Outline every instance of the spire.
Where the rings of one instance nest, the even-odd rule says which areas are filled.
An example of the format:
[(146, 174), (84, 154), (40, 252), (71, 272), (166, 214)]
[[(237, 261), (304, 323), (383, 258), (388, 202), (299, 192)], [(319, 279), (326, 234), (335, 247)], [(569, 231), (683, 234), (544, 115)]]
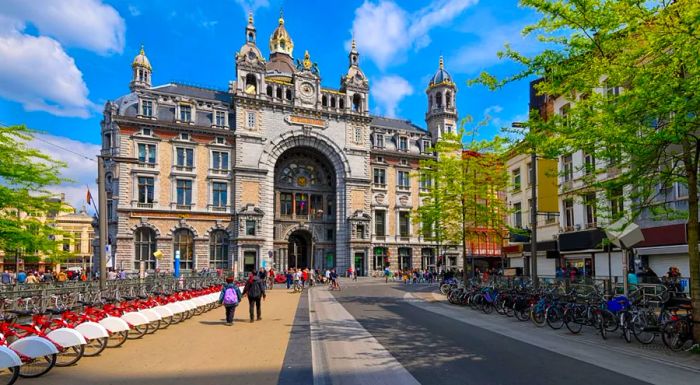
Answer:
[(252, 11), (250, 11), (248, 17), (248, 24), (246, 28), (246, 42), (249, 43), (255, 44), (256, 36), (256, 30), (254, 26), (254, 22), (253, 15)]
[(283, 8), (280, 8), (280, 16), (278, 20), (279, 25), (284, 25), (284, 19)]
[(254, 21), (253, 16), (253, 14), (251, 10), (248, 15), (248, 23), (249, 25), (253, 25)]
[(439, 59), (439, 69), (443, 70), (444, 68), (444, 62), (442, 54)]
[(350, 67), (359, 65), (359, 54), (357, 50), (356, 43), (356, 42), (353, 36), (351, 43), (351, 49), (349, 53), (349, 65)]
[(269, 41), (271, 55), (275, 53), (281, 53), (287, 55), (291, 57), (293, 52), (294, 45), (292, 40), (284, 25), (285, 24), (282, 10), (280, 10), (279, 24), (271, 36)]

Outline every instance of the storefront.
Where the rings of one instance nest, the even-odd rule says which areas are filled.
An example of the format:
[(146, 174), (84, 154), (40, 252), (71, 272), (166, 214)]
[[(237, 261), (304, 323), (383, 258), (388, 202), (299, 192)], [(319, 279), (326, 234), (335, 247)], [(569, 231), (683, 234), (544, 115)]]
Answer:
[(597, 264), (595, 260), (605, 257), (606, 267), (604, 276), (607, 277), (607, 253), (603, 248), (603, 244), (606, 237), (604, 231), (597, 228), (592, 229), (559, 234), (559, 251), (561, 255), (561, 259), (560, 263), (562, 268), (566, 269), (566, 273), (569, 278), (574, 279), (594, 278), (602, 275), (596, 273)]
[(659, 276), (663, 276), (668, 272), (669, 268), (673, 266), (678, 268), (682, 276), (690, 276), (688, 248), (687, 243), (687, 229), (685, 224), (675, 224), (673, 225), (661, 226), (641, 229), (645, 240), (635, 248), (636, 260), (638, 261), (637, 265), (649, 267)]

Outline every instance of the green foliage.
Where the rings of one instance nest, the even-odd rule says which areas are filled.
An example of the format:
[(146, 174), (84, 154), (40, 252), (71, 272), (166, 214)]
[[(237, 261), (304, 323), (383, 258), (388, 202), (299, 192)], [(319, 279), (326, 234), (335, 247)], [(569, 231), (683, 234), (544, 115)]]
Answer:
[(476, 130), (466, 131), (465, 126), (469, 121), (465, 118), (460, 125), (460, 130), (454, 134), (446, 134), (433, 146), (436, 157), (420, 161), (421, 177), (431, 181), (430, 188), (421, 193), (422, 203), (415, 213), (414, 220), (422, 224), (421, 229), (422, 236), (428, 239), (433, 239), (440, 245), (451, 244), (462, 244), (466, 271), (467, 242), (487, 233), (494, 239), (502, 240), (505, 227), (506, 209), (503, 197), (508, 179), (503, 160), (506, 141), (499, 137), (489, 140), (476, 140)]
[(45, 187), (60, 184), (63, 180), (59, 173), (64, 164), (53, 160), (49, 156), (27, 146), (27, 142), (33, 138), (33, 132), (24, 126), (0, 126), (0, 249), (5, 251), (7, 259), (18, 252), (22, 255), (32, 255), (38, 253), (49, 256), (57, 256), (62, 254), (53, 238), (60, 232), (52, 226), (50, 217), (62, 210), (61, 204)]

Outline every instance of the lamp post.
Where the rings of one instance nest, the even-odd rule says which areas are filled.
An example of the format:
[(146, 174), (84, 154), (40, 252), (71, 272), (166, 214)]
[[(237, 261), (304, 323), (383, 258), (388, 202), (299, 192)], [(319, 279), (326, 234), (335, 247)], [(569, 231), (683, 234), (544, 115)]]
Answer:
[(99, 220), (98, 224), (99, 230), (99, 253), (100, 271), (99, 275), (100, 289), (106, 288), (106, 281), (107, 243), (107, 230), (108, 224), (106, 179), (105, 160), (110, 160), (116, 162), (135, 164), (139, 163), (139, 158), (131, 158), (106, 155), (98, 155), (98, 180)]

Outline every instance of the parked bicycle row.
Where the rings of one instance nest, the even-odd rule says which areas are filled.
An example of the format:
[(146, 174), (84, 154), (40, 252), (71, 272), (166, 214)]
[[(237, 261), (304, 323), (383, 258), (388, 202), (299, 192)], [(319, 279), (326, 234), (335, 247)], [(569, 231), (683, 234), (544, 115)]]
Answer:
[(0, 385), (14, 383), (19, 377), (28, 378), (41, 377), (56, 367), (68, 367), (76, 364), (84, 357), (98, 356), (104, 349), (119, 347), (130, 339), (138, 339), (211, 310), (218, 306), (221, 294), (220, 280), (209, 278), (205, 279), (164, 280), (155, 285), (115, 285), (103, 291), (97, 290), (57, 292), (48, 294), (0, 299)]
[(574, 334), (581, 333), (585, 326), (605, 339), (618, 332), (629, 344), (634, 340), (642, 344), (650, 344), (660, 339), (672, 351), (681, 351), (694, 346), (692, 335), (693, 325), (690, 302), (683, 294), (672, 291), (672, 286), (651, 287), (637, 286), (628, 296), (620, 295), (604, 295), (596, 286), (572, 285), (566, 288), (560, 285), (538, 288), (525, 284), (509, 287), (494, 283), (486, 284), (475, 281), (465, 283), (452, 279), (441, 283), (440, 290), (452, 304), (466, 306), (486, 314), (495, 312), (508, 317), (514, 317), (522, 322), (530, 321), (538, 327), (548, 326), (552, 329), (558, 330), (564, 327)]

